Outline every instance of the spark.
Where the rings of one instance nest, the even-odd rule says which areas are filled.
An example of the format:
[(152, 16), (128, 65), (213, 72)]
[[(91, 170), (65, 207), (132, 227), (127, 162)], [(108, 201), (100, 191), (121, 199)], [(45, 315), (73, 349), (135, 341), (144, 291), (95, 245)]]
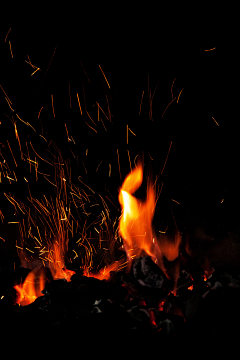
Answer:
[(77, 92), (77, 97), (80, 110), (81, 114), (82, 115), (83, 115), (81, 107), (79, 97)]
[(52, 61), (55, 54), (55, 53), (57, 46), (56, 46), (53, 53), (52, 57), (49, 64), (45, 74), (44, 75), (42, 80), (37, 90), (38, 91), (41, 85), (45, 78), (50, 66)]
[(128, 151), (128, 155), (130, 166), (131, 171), (132, 171), (131, 162), (129, 151), (130, 150), (126, 150)]
[(41, 157), (40, 158), (40, 154), (39, 156), (36, 151), (34, 149), (31, 142), (30, 141), (30, 145), (37, 156), (43, 161), (44, 161), (52, 166), (54, 165), (52, 164)]
[(21, 223), (19, 221), (17, 222), (8, 222), (8, 224), (15, 223)]
[(17, 164), (13, 154), (12, 150), (8, 141), (7, 139), (7, 141), (8, 145), (13, 158), (15, 163), (16, 168), (17, 166)]
[(7, 101), (10, 108), (14, 113), (15, 111), (11, 106), (9, 102), (9, 99), (5, 97), (6, 101)]
[(54, 107), (53, 102), (53, 94), (51, 95), (52, 101), (53, 116), (55, 117)]
[(214, 48), (205, 50), (206, 51), (211, 51), (217, 48), (215, 46)]
[(122, 181), (120, 168), (119, 155), (118, 150), (117, 148), (118, 161), (119, 169), (120, 178)]
[(139, 114), (140, 116), (142, 103), (144, 92), (144, 91), (143, 91), (141, 99), (140, 107)]
[(219, 126), (218, 122), (212, 117), (212, 118), (218, 126)]
[(173, 201), (180, 205), (181, 204), (177, 201), (173, 199), (170, 199)]
[(12, 103), (8, 96), (4, 90), (0, 84), (0, 86), (1, 88), (9, 102), (12, 104)]
[(180, 91), (180, 92), (177, 99), (177, 103), (178, 103), (180, 96), (184, 88)]
[(47, 142), (46, 138), (41, 135), (38, 135), (41, 137)]
[(223, 203), (224, 199), (223, 200), (222, 198), (221, 203)]
[(45, 179), (54, 186), (57, 187), (56, 185), (49, 180), (44, 176)]
[(41, 69), (32, 64), (30, 59), (28, 55), (27, 56), (29, 60), (29, 62), (25, 60), (26, 63), (30, 64), (32, 68), (36, 69), (31, 75), (31, 76), (35, 74), (38, 70), (39, 70)]
[(173, 94), (172, 90), (174, 83), (176, 79), (176, 77), (173, 81), (171, 88), (172, 100), (173, 98)]
[[(99, 107), (107, 119), (108, 120), (109, 120), (108, 116), (107, 116), (101, 107), (98, 102), (96, 102), (98, 106), (98, 113), (99, 111)], [(98, 119), (99, 119), (99, 113), (98, 115)], [(100, 120), (98, 120), (98, 121), (99, 121)]]
[(71, 140), (69, 137), (68, 131), (66, 123), (65, 122), (65, 126), (67, 134), (68, 142), (72, 141)]
[(95, 194), (95, 192), (88, 186), (84, 183), (83, 182), (83, 181), (79, 179), (80, 175), (78, 178), (78, 180), (82, 183), (90, 190)]
[(8, 31), (6, 36), (4, 42), (6, 42), (7, 37), (11, 29), (11, 27)]
[(111, 164), (109, 164), (109, 178), (111, 175)]
[(106, 132), (107, 130), (101, 118), (100, 119), (102, 124), (105, 130)]
[(0, 238), (0, 239), (4, 241), (5, 243), (5, 239), (1, 237)]
[(22, 250), (23, 250), (23, 248), (16, 245), (14, 246), (18, 248)]
[(162, 116), (163, 117), (167, 109), (176, 98), (177, 97), (173, 98), (169, 104), (168, 104), (163, 113)]
[(11, 42), (9, 40), (10, 49), (11, 55), (13, 59), (12, 49), (11, 46)]
[(20, 122), (21, 121), (28, 126), (30, 126), (36, 133), (36, 131), (33, 127), (29, 122), (26, 122), (20, 118), (18, 114), (15, 115), (19, 118)]
[(98, 131), (93, 128), (85, 121), (85, 122), (91, 129), (97, 133), (97, 132)]
[(73, 260), (78, 257), (78, 256), (75, 250), (72, 251), (77, 255), (73, 258)]
[(102, 71), (100, 64), (99, 67), (108, 85), (108, 86), (110, 90), (110, 86), (104, 73), (103, 70)]
[(129, 127), (128, 130), (135, 136), (137, 135), (134, 133), (133, 132)]
[(94, 226), (94, 228), (99, 235), (99, 232)]
[(161, 176), (163, 172), (165, 168), (165, 167), (169, 154), (172, 144), (172, 141), (171, 141), (168, 152), (164, 165), (162, 171), (161, 172)]

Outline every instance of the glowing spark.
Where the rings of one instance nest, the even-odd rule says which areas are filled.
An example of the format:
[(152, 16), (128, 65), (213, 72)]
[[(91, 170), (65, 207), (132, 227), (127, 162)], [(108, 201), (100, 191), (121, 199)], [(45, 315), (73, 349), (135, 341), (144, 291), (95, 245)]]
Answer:
[(4, 90), (0, 84), (0, 86), (1, 88), (9, 102), (12, 104), (12, 103), (8, 96)]
[(7, 98), (5, 98), (8, 103), (9, 106), (12, 111), (15, 112), (15, 111), (11, 106), (9, 102), (9, 99)]
[(57, 187), (56, 185), (49, 180), (44, 176), (45, 179), (54, 186)]
[(44, 75), (44, 76), (39, 86), (40, 87), (45, 78), (50, 66), (52, 61), (55, 54), (55, 53), (57, 46), (56, 46), (54, 50), (54, 52), (51, 59), (45, 74)]
[(24, 179), (27, 183), (29, 181), (24, 177)]
[(8, 176), (5, 177), (11, 180), (14, 181), (16, 181), (14, 179)]
[(119, 170), (120, 178), (122, 181), (121, 177), (120, 164), (119, 159), (119, 155), (118, 150), (117, 148), (118, 160)]
[(168, 104), (163, 113), (162, 116), (163, 117), (167, 109), (176, 98), (177, 97), (173, 98), (169, 104)]
[(22, 250), (23, 250), (23, 248), (16, 245), (14, 246), (18, 248)]
[(52, 166), (54, 165), (52, 164), (41, 157), (37, 154), (33, 147), (31, 142), (30, 141), (30, 146), (31, 146), (35, 154), (43, 161), (44, 161)]
[(100, 119), (102, 124), (105, 130), (106, 132), (107, 130), (101, 118)]
[(137, 135), (134, 133), (133, 132), (129, 127), (128, 130), (135, 136)]
[(7, 139), (7, 141), (8, 145), (13, 158), (15, 163), (16, 168), (17, 166), (17, 164), (12, 151), (9, 143)]
[(97, 133), (97, 132), (98, 131), (93, 128), (85, 121), (85, 122), (91, 129)]
[(222, 198), (221, 203), (223, 203), (224, 199), (223, 200)]
[(143, 91), (141, 99), (140, 107), (139, 114), (140, 116), (142, 103), (144, 92), (144, 91)]
[(176, 77), (173, 81), (171, 88), (172, 100), (173, 98), (173, 94), (172, 90), (174, 83), (176, 79)]
[(82, 116), (83, 115), (82, 112), (82, 111), (79, 98), (78, 94), (77, 92), (77, 97), (80, 110)]
[(128, 143), (128, 124), (127, 126), (127, 145)]
[(79, 179), (80, 175), (78, 178), (79, 181), (85, 185), (85, 186), (95, 194), (95, 192), (88, 186), (84, 183), (82, 182), (83, 181)]
[(104, 73), (103, 70), (102, 71), (100, 64), (99, 67), (107, 83), (109, 88), (110, 88), (110, 86)]
[(206, 51), (211, 51), (215, 49), (216, 49), (216, 47), (211, 49), (205, 50)]
[(53, 94), (51, 95), (52, 101), (53, 116), (55, 117), (54, 107), (53, 102)]
[(12, 50), (11, 46), (11, 42), (9, 40), (10, 49), (12, 57), (13, 58)]
[(180, 205), (181, 204), (177, 201), (173, 199), (170, 199), (173, 201)]
[(109, 178), (111, 175), (111, 164), (109, 164)]
[(165, 167), (169, 154), (172, 144), (172, 141), (171, 141), (167, 156), (162, 170), (161, 172), (161, 176), (163, 172), (165, 168)]
[(1, 236), (0, 239), (4, 241), (5, 243), (5, 238), (4, 240)]
[(69, 137), (68, 131), (66, 123), (65, 122), (66, 133), (67, 131), (68, 142), (72, 141), (71, 140)]
[(41, 137), (47, 142), (46, 138), (41, 135), (38, 135)]
[[(107, 119), (108, 120), (109, 120), (108, 116), (107, 116), (101, 107), (98, 102), (96, 102), (98, 106), (98, 113), (99, 111), (99, 107)], [(98, 117), (99, 119), (99, 116)], [(98, 121), (99, 121), (99, 120), (98, 119)]]
[(94, 226), (95, 231), (99, 234), (99, 232)]
[(8, 222), (8, 224), (15, 223), (20, 223), (18, 222)]
[(38, 120), (39, 119), (41, 111), (42, 111), (43, 107), (42, 107), (39, 112), (38, 116)]
[(128, 155), (130, 166), (131, 171), (132, 171), (131, 162), (129, 151), (130, 150), (126, 150), (128, 151)]
[(77, 255), (73, 258), (73, 260), (78, 257), (78, 256), (75, 250), (72, 251)]
[(180, 92), (177, 99), (177, 103), (178, 103), (180, 95), (181, 95), (181, 91), (182, 92), (184, 88), (183, 88)]
[(218, 126), (219, 126), (218, 122), (212, 117), (212, 118)]
[(4, 42), (6, 42), (7, 37), (11, 29), (10, 27), (9, 31), (8, 31), (6, 36)]

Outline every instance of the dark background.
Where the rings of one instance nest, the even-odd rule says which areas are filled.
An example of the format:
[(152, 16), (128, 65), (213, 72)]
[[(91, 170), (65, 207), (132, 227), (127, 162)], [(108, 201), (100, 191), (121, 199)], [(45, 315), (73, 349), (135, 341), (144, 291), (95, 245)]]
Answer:
[[(25, 21), (12, 22), (2, 28), (0, 36), (1, 56), (0, 84), (12, 102), (12, 107), (19, 116), (35, 128), (36, 132), (21, 122), (9, 108), (2, 90), (0, 95), (1, 117), (0, 134), (1, 150), (4, 157), (19, 178), (18, 184), (10, 183), (5, 177), (0, 185), (0, 209), (6, 218), (0, 225), (0, 234), (6, 241), (1, 243), (1, 262), (12, 267), (19, 257), (12, 254), (12, 247), (19, 234), (8, 222), (14, 218), (12, 205), (7, 201), (4, 192), (24, 200), (27, 192), (24, 176), (30, 179), (32, 192), (37, 196), (43, 190), (50, 195), (51, 191), (40, 175), (37, 183), (33, 174), (29, 175), (29, 164), (21, 161), (19, 147), (10, 118), (15, 117), (23, 152), (27, 152), (25, 142), (31, 141), (37, 153), (47, 156), (48, 146), (51, 141), (56, 143), (65, 159), (71, 159), (72, 182), (77, 183), (78, 176), (97, 193), (109, 196), (114, 204), (108, 203), (114, 218), (121, 214), (118, 199), (118, 192), (123, 180), (130, 170), (128, 150), (133, 168), (136, 155), (144, 156), (144, 182), (136, 194), (144, 199), (148, 172), (152, 173), (154, 181), (159, 174), (156, 186), (162, 189), (155, 213), (154, 225), (157, 230), (173, 229), (177, 226), (182, 233), (188, 233), (194, 255), (205, 257), (206, 253), (213, 263), (220, 264), (227, 262), (238, 265), (239, 245), (238, 237), (239, 195), (238, 86), (238, 53), (235, 43), (234, 32), (213, 21), (196, 23), (194, 18), (186, 24), (185, 18), (179, 17), (172, 18), (169, 13), (142, 10), (141, 16), (133, 11), (117, 11), (111, 16), (88, 12), (82, 10), (76, 15), (61, 17), (57, 12), (52, 19), (51, 14), (30, 18)], [(107, 130), (97, 119), (96, 100), (102, 108), (111, 121), (99, 112)], [(42, 69), (31, 76), (34, 70), (27, 62), (27, 54), (33, 64)], [(18, 165), (16, 169), (6, 140), (8, 140)], [(152, 95), (152, 116), (149, 115), (149, 89)], [(76, 143), (68, 141), (65, 125)], [(159, 175), (163, 167), (171, 144), (172, 144), (163, 174)], [(80, 114), (76, 93), (78, 92), (83, 115)], [(128, 145), (126, 134), (127, 125), (136, 135), (128, 133)], [(48, 171), (47, 164), (40, 164), (42, 172)], [(100, 65), (110, 85), (109, 89), (100, 69)], [(119, 153), (121, 178), (119, 174), (117, 148)], [(86, 113), (86, 109), (97, 125), (93, 124)], [(140, 116), (139, 111), (143, 90), (144, 94)], [(54, 104), (54, 118), (51, 100), (52, 93)], [(177, 97), (165, 111), (173, 97)], [(39, 135), (43, 135), (47, 139), (46, 143)], [(69, 82), (71, 94), (71, 108), (69, 93)], [(109, 178), (109, 164), (111, 164), (111, 175)], [(178, 104), (177, 98), (182, 89)], [(39, 120), (38, 114), (43, 106)], [(86, 122), (98, 132), (93, 131)], [(12, 58), (9, 41), (11, 42)]]

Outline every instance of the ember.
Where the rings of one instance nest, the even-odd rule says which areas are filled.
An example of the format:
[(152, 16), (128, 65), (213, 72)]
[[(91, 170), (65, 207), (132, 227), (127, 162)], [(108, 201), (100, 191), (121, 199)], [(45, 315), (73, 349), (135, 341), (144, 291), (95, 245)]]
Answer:
[[(0, 122), (0, 242), (0, 299), (1, 329), (23, 349), (26, 343), (39, 344), (51, 343), (54, 351), (61, 353), (63, 347), (76, 349), (80, 343), (97, 353), (108, 343), (126, 351), (126, 344), (131, 343), (134, 356), (145, 345), (162, 357), (161, 351), (173, 348), (187, 352), (190, 344), (199, 347), (209, 341), (214, 347), (222, 341), (232, 342), (240, 335), (237, 329), (240, 319), (240, 251), (238, 217), (234, 203), (238, 199), (233, 190), (232, 180), (228, 183), (222, 172), (223, 166), (230, 168), (229, 163), (221, 164), (227, 150), (232, 162), (234, 150), (213, 139), (218, 137), (224, 122), (221, 110), (208, 110), (205, 100), (193, 96), (192, 86), (197, 94), (206, 93), (206, 97), (212, 95), (193, 85), (191, 80), (172, 77), (172, 71), (162, 86), (171, 95), (159, 96), (161, 102), (155, 110), (152, 99), (158, 86), (144, 67), (141, 71), (147, 83), (140, 79), (135, 64), (130, 72), (122, 63), (116, 76), (108, 63), (95, 64), (92, 68), (80, 60), (80, 49), (69, 50), (69, 45), (49, 46), (41, 58), (36, 46), (19, 50), (16, 44), (22, 39), (14, 27), (7, 31), (3, 49), (3, 68), (8, 78), (0, 83), (3, 110)], [(207, 63), (212, 70), (219, 55), (213, 50), (199, 54), (202, 64)], [(208, 116), (203, 138), (197, 127), (205, 121)], [(15, 94), (16, 84), (25, 82), (27, 87)], [(204, 137), (209, 128), (214, 134), (209, 143)], [(185, 133), (198, 134), (200, 139), (182, 137)], [(236, 180), (235, 163), (229, 178)], [(136, 95), (128, 90), (134, 84)], [(152, 63), (154, 77), (158, 72)], [(178, 139), (174, 138), (173, 131), (178, 132)], [(195, 129), (192, 124), (196, 111)], [(162, 119), (156, 126), (156, 119)]]

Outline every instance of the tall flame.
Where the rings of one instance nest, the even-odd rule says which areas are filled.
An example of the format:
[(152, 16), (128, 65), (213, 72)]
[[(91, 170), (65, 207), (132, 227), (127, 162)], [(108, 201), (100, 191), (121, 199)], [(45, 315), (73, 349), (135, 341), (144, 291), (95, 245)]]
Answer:
[(144, 253), (150, 256), (154, 262), (158, 264), (158, 265), (167, 276), (166, 270), (163, 264), (163, 257), (164, 255), (169, 262), (175, 260), (179, 254), (179, 245), (181, 241), (181, 237), (178, 231), (175, 237), (174, 242), (170, 241), (166, 236), (162, 236), (157, 239), (152, 228), (152, 221), (156, 204), (155, 199), (155, 189), (152, 184), (148, 181), (147, 194), (147, 198), (145, 202), (141, 202), (132, 195), (141, 185), (143, 178), (143, 168), (141, 163), (139, 162), (135, 169), (127, 176), (120, 190), (119, 199), (122, 209), (122, 213), (119, 224), (119, 233), (123, 239), (125, 251), (128, 259), (127, 273), (129, 272), (133, 257), (140, 256)]
[(119, 199), (122, 209), (122, 215), (119, 224), (119, 232), (122, 238), (123, 238), (125, 250), (128, 258), (128, 263), (127, 272), (130, 269), (133, 257), (140, 256), (143, 251), (151, 257), (158, 265), (162, 264), (162, 258), (160, 249), (156, 240), (153, 235), (153, 231), (151, 225), (155, 207), (155, 191), (152, 185), (148, 183), (147, 196), (146, 202), (141, 202), (131, 195), (141, 186), (143, 178), (143, 171), (142, 164), (138, 162), (138, 166), (126, 177), (119, 194)]

